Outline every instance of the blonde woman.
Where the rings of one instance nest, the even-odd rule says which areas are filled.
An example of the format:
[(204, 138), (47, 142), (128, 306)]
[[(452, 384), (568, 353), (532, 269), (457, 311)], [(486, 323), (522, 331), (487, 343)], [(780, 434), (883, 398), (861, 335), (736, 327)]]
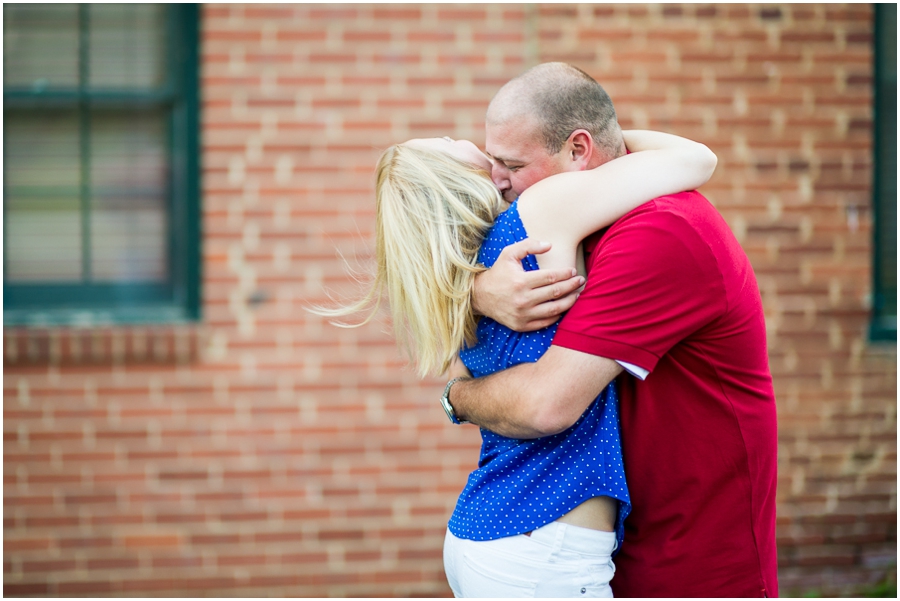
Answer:
[[(628, 154), (594, 169), (556, 174), (531, 186), (508, 206), (490, 179), (491, 160), (472, 143), (442, 138), (413, 140), (391, 147), (382, 156), (376, 169), (376, 271), (372, 287), (361, 301), (338, 309), (315, 311), (321, 315), (340, 316), (368, 310), (370, 320), (382, 297), (389, 302), (397, 341), (406, 349), (421, 373), (483, 376), (525, 361), (536, 361), (549, 346), (556, 326), (519, 334), (486, 317), (479, 320), (470, 307), (474, 276), (492, 265), (504, 247), (530, 237), (550, 243), (550, 250), (538, 256), (529, 255), (523, 263), (526, 270), (567, 267), (584, 271), (579, 248), (581, 240), (655, 197), (693, 189), (709, 180), (717, 160), (705, 145), (658, 132), (623, 131)], [(631, 507), (622, 464), (615, 385), (611, 383), (571, 428), (559, 434), (531, 440), (508, 439), (482, 428), (483, 445), (479, 464), (460, 497), (448, 527), (444, 560), (449, 583), (456, 597), (550, 596), (609, 597), (614, 567), (611, 556), (622, 543), (624, 521)]]

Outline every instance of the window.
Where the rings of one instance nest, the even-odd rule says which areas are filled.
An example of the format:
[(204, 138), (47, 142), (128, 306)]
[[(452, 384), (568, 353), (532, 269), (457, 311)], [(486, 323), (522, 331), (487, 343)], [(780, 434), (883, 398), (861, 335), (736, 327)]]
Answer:
[(874, 164), (873, 201), (874, 215), (873, 256), (873, 312), (870, 335), (873, 340), (896, 340), (897, 334), (897, 57), (897, 4), (875, 4), (874, 49), (875, 72), (874, 107)]
[(10, 325), (176, 322), (199, 318), (199, 266), (198, 11), (196, 5), (148, 4), (4, 4), (4, 323)]

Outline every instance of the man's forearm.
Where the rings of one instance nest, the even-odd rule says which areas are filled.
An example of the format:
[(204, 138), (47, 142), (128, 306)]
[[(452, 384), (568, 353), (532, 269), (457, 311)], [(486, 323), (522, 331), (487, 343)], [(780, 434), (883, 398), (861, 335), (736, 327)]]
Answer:
[(542, 437), (561, 432), (573, 425), (605, 386), (621, 372), (621, 367), (612, 360), (553, 346), (537, 363), (525, 363), (485, 377), (457, 382), (451, 389), (450, 402), (458, 418), (478, 425), (503, 436), (526, 439)]
[(475, 379), (460, 381), (452, 387), (450, 401), (458, 418), (507, 437), (526, 439), (541, 437), (547, 435), (537, 422), (534, 409), (531, 405), (531, 399), (519, 389), (521, 381), (530, 380), (529, 368), (533, 368), (534, 364), (523, 364), (488, 376)]

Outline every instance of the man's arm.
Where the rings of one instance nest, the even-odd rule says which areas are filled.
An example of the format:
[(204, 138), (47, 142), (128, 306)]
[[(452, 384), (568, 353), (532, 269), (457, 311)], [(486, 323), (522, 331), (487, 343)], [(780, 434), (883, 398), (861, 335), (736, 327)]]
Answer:
[(613, 360), (557, 346), (553, 346), (535, 363), (527, 363), (481, 378), (457, 382), (450, 390), (450, 402), (458, 418), (475, 424), (506, 437), (528, 439), (546, 436), (561, 432), (573, 425), (607, 384), (622, 371), (622, 367)]
[(506, 247), (492, 267), (475, 277), (472, 296), (475, 313), (487, 316), (515, 331), (524, 332), (537, 330), (555, 323), (561, 314), (571, 308), (577, 298), (577, 292), (585, 280), (573, 270), (565, 269), (525, 271), (520, 262), (529, 254), (542, 254), (550, 249), (550, 244), (528, 239)]

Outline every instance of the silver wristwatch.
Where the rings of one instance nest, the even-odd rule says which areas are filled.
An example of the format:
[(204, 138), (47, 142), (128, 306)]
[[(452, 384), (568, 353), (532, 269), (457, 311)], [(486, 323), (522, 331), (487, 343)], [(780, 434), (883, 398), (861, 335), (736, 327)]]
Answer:
[(440, 400), (442, 406), (451, 422), (458, 425), (460, 424), (469, 423), (458, 419), (452, 406), (449, 400), (450, 388), (456, 383), (461, 380), (471, 379), (466, 377), (458, 377), (449, 381), (445, 388), (442, 396)]

